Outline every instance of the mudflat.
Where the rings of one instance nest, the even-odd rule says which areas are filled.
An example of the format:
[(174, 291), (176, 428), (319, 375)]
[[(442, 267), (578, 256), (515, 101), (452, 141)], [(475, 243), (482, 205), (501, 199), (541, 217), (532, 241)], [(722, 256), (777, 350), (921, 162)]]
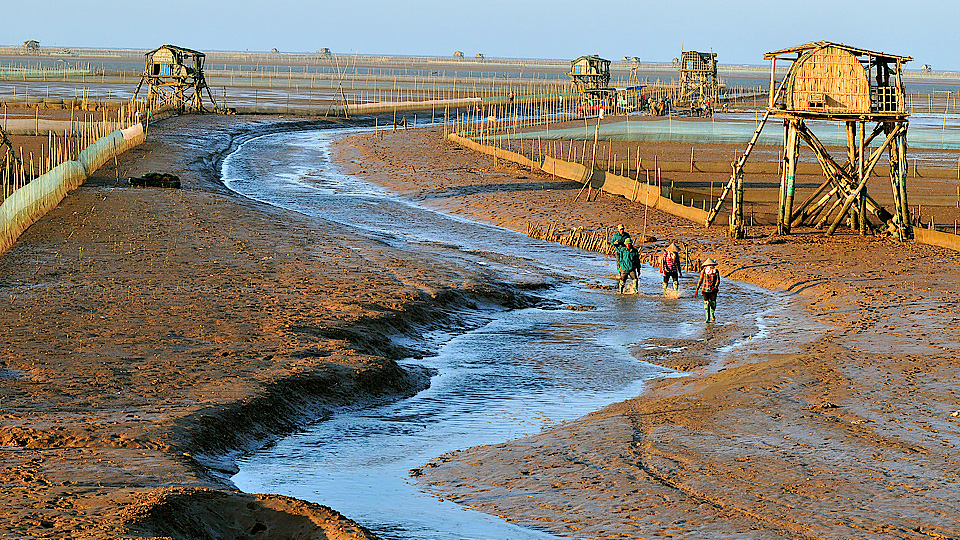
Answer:
[[(216, 538), (371, 538), (373, 534), (329, 508), (284, 497), (238, 493), (226, 479), (234, 469), (233, 457), (345, 405), (360, 405), (411, 394), (429, 384), (427, 372), (400, 369), (394, 360), (427, 352), (396, 346), (385, 336), (417, 333), (437, 326), (456, 327), (448, 314), (481, 300), (509, 305), (523, 301), (510, 284), (499, 282), (480, 271), (390, 248), (324, 222), (243, 199), (225, 189), (219, 180), (220, 157), (246, 138), (270, 131), (330, 127), (323, 121), (184, 116), (151, 126), (148, 142), (120, 157), (120, 179), (158, 171), (180, 175), (184, 189), (131, 188), (118, 181), (112, 162), (24, 233), (12, 250), (0, 256), (0, 324), (4, 328), (0, 361), (0, 485), (0, 538), (104, 538), (131, 537)], [(378, 287), (369, 286), (375, 270)]]
[[(0, 301), (4, 332), (0, 360), (0, 483), (0, 536), (67, 538), (160, 537), (371, 538), (372, 534), (330, 508), (285, 497), (237, 493), (226, 480), (235, 455), (345, 406), (408, 396), (429, 383), (426, 372), (399, 369), (397, 359), (431, 352), (395, 346), (387, 337), (457, 326), (450, 314), (482, 300), (516, 308), (533, 300), (507, 278), (379, 244), (331, 224), (236, 197), (219, 183), (219, 160), (241, 140), (272, 131), (324, 127), (320, 121), (205, 116), (172, 118), (151, 127), (149, 141), (120, 158), (120, 178), (165, 171), (182, 177), (182, 190), (142, 189), (121, 186), (110, 164), (33, 226), (0, 259)], [(958, 371), (957, 252), (852, 234), (829, 237), (803, 230), (783, 241), (758, 227), (746, 241), (727, 241), (722, 227), (707, 229), (650, 210), (645, 218), (648, 235), (687, 242), (698, 256), (717, 258), (724, 277), (780, 290), (822, 330), (776, 325), (784, 350), (739, 348), (720, 357), (713, 341), (684, 344), (684, 352), (647, 359), (690, 370), (687, 378), (655, 382), (644, 395), (527, 439), (457, 452), (424, 466), (424, 486), (445, 497), (522, 523), (577, 538), (677, 536), (757, 538), (814, 537), (922, 538), (960, 536), (957, 505)], [(337, 146), (341, 165), (424, 205), (521, 230), (531, 218), (593, 228), (624, 222), (635, 233), (643, 228), (643, 208), (616, 197), (573, 201), (580, 186), (501, 164), (447, 142), (435, 128), (355, 136)], [(724, 311), (722, 289), (716, 334), (724, 337)], [(378, 289), (368, 286), (375, 267)]]
[[(689, 377), (654, 382), (643, 395), (526, 439), (460, 451), (424, 465), (421, 484), (436, 494), (513, 521), (575, 538), (645, 538), (665, 536), (695, 538), (944, 538), (960, 536), (960, 477), (957, 472), (960, 438), (960, 357), (959, 254), (949, 250), (846, 232), (827, 238), (821, 231), (799, 230), (789, 237), (777, 237), (771, 227), (753, 227), (745, 241), (726, 240), (724, 226), (707, 229), (612, 196), (574, 200), (581, 186), (501, 162), (446, 141), (439, 130), (425, 129), (354, 136), (340, 145), (341, 161), (354, 173), (364, 175), (422, 204), (522, 231), (532, 219), (591, 229), (624, 223), (635, 236), (642, 230), (662, 240), (652, 251), (671, 241), (686, 242), (697, 257), (717, 259), (723, 277), (782, 291), (785, 299), (799, 306), (818, 326), (795, 329), (786, 313), (763, 351), (741, 346), (719, 356), (704, 344), (687, 344), (685, 351), (653, 360), (689, 369)], [(723, 314), (739, 308), (724, 303), (721, 288), (716, 332), (723, 332)], [(692, 289), (695, 276), (682, 284)]]

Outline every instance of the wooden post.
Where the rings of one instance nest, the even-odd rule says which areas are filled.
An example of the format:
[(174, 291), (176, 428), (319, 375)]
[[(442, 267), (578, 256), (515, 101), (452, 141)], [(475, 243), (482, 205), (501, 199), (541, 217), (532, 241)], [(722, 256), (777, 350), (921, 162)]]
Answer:
[(778, 234), (790, 234), (793, 211), (796, 167), (796, 160), (798, 153), (798, 125), (801, 120), (791, 119), (786, 122), (785, 144), (783, 156), (784, 164), (781, 185), (781, 201), (778, 216)]
[(598, 116), (597, 124), (595, 130), (595, 136), (593, 146), (591, 166), (591, 170), (595, 169), (596, 155), (598, 140), (599, 129), (600, 123), (601, 118)]
[(906, 180), (907, 176), (905, 168), (907, 165), (906, 151), (908, 122), (901, 123), (901, 132), (897, 139), (898, 158), (899, 164), (898, 171), (900, 178), (898, 185), (900, 192), (899, 199), (901, 203), (901, 225), (903, 234), (905, 239), (912, 238), (913, 234), (910, 219), (906, 185)]
[(768, 108), (772, 109), (775, 105), (775, 101), (779, 92), (775, 94), (773, 90), (775, 85), (775, 75), (776, 57), (774, 57), (771, 62), (770, 81), (770, 87), (771, 91), (769, 99)]
[[(899, 160), (899, 138), (893, 142), (888, 152), (889, 156), (889, 168), (893, 202), (894, 202), (894, 222), (896, 229), (898, 239), (902, 241), (905, 240), (903, 219), (904, 213), (902, 209), (903, 203), (900, 197), (900, 193), (899, 184), (902, 178), (902, 164)], [(884, 122), (884, 129), (888, 134), (896, 128), (893, 122)]]
[(864, 170), (865, 138), (865, 121), (859, 122), (859, 140), (858, 163), (858, 173), (863, 184), (863, 188), (858, 201), (858, 209), (859, 231), (861, 235), (866, 235), (867, 228), (866, 207), (867, 185), (866, 187), (867, 178), (863, 178)]
[(854, 202), (861, 197), (867, 181), (879, 159), (883, 151), (887, 150), (897, 139), (903, 132), (899, 127), (889, 134), (883, 144), (871, 157), (869, 163), (865, 163), (859, 182), (855, 189), (846, 196), (841, 210), (836, 219), (830, 227), (827, 234), (832, 235), (845, 215), (849, 212)]
[(730, 238), (737, 239), (741, 239), (745, 238), (745, 228), (743, 216), (743, 170), (734, 166), (734, 182), (731, 213), (729, 219), (729, 229), (728, 234)]

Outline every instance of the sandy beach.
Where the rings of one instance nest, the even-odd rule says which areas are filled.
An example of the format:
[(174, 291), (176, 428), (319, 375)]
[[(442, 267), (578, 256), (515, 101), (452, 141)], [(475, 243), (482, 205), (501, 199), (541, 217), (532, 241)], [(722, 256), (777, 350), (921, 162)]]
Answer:
[[(489, 272), (386, 247), (322, 221), (236, 197), (219, 182), (219, 160), (239, 142), (258, 133), (323, 126), (322, 121), (185, 115), (152, 126), (148, 142), (119, 158), (123, 177), (161, 170), (182, 176), (182, 191), (118, 187), (113, 166), (107, 166), (26, 232), (0, 260), (4, 335), (0, 366), (2, 481), (7, 493), (0, 499), (0, 537), (99, 538), (373, 538), (372, 534), (330, 508), (285, 497), (238, 493), (225, 481), (235, 456), (349, 404), (356, 406), (409, 395), (429, 384), (426, 372), (401, 369), (395, 361), (431, 352), (396, 346), (386, 335), (417, 336), (426, 329), (460, 325), (451, 314), (480, 300), (512, 308), (534, 302), (528, 286)], [(647, 234), (690, 244), (698, 255), (715, 257), (725, 278), (783, 291), (785, 321), (762, 347), (715, 353), (739, 330), (718, 325), (714, 338), (683, 345), (682, 353), (640, 357), (689, 371), (691, 376), (653, 383), (643, 395), (526, 439), (458, 452), (424, 465), (421, 485), (436, 494), (516, 522), (575, 538), (926, 538), (960, 537), (957, 502), (958, 380), (957, 252), (846, 233), (831, 238), (805, 230), (780, 243), (769, 228), (754, 228), (746, 241), (728, 242), (723, 226), (709, 229), (652, 211), (647, 214)], [(634, 233), (643, 227), (642, 207), (612, 196), (573, 202), (580, 186), (492, 161), (444, 140), (440, 129), (413, 129), (356, 136), (337, 145), (341, 166), (420, 204), (520, 231), (533, 219), (594, 228), (623, 223)], [(376, 291), (368, 287), (370, 262), (385, 268)], [(721, 291), (718, 319), (737, 307), (724, 304)]]

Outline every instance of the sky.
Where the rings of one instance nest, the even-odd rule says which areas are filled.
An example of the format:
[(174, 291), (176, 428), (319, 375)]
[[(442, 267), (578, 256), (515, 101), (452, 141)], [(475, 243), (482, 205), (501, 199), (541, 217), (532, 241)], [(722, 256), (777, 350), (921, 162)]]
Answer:
[(715, 51), (721, 64), (765, 64), (763, 53), (814, 41), (825, 40), (915, 58), (908, 70), (929, 63), (934, 70), (960, 71), (960, 33), (955, 29), (960, 18), (960, 3), (955, 0), (796, 0), (746, 0), (722, 2), (691, 0), (628, 1), (512, 0), (463, 1), (299, 0), (192, 0), (147, 1), (137, 0), (88, 2), (35, 0), (4, 7), (0, 22), (0, 45), (18, 45), (29, 39), (39, 40), (43, 46), (151, 49), (166, 43), (202, 50), (314, 52), (325, 46), (337, 53), (443, 56), (462, 50), (467, 58), (483, 52), (487, 57), (572, 59), (588, 53), (611, 59), (635, 56), (646, 62), (669, 62), (683, 50)]

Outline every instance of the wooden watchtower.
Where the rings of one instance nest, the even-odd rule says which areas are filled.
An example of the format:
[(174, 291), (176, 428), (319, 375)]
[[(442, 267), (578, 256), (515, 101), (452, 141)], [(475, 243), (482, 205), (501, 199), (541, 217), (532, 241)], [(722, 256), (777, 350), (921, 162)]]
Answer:
[[(906, 186), (907, 168), (906, 141), (909, 114), (906, 110), (901, 66), (913, 58), (859, 49), (841, 44), (822, 41), (767, 53), (764, 58), (771, 60), (771, 88), (767, 110), (746, 150), (736, 163), (730, 181), (707, 220), (711, 224), (730, 189), (734, 190), (733, 205), (730, 221), (730, 236), (744, 238), (742, 179), (743, 166), (767, 119), (773, 117), (784, 121), (784, 150), (777, 225), (779, 234), (789, 234), (792, 227), (803, 225), (825, 226), (829, 222), (828, 234), (832, 234), (845, 218), (862, 233), (873, 227), (869, 214), (885, 229), (903, 241), (912, 237)], [(800, 140), (804, 142), (815, 154), (827, 179), (795, 209), (795, 179)], [(806, 123), (811, 120), (844, 122), (846, 129), (846, 155), (835, 159)], [(885, 210), (867, 191), (867, 183), (884, 153), (888, 155), (890, 180), (894, 204), (894, 213)], [(784, 79), (777, 87), (775, 80), (777, 61), (792, 62)], [(882, 141), (876, 149), (869, 148), (875, 140)]]
[(148, 108), (153, 109), (171, 108), (179, 112), (205, 112), (202, 95), (205, 90), (216, 111), (217, 107), (206, 81), (203, 72), (205, 53), (172, 45), (164, 45), (145, 54), (145, 68), (134, 95), (134, 100), (145, 82), (148, 87)]
[(699, 101), (709, 100), (715, 104), (719, 86), (717, 75), (717, 54), (712, 52), (708, 53), (693, 51), (683, 51), (679, 60), (680, 72), (677, 105), (682, 106), (690, 106)]
[(568, 74), (571, 78), (573, 86), (575, 92), (582, 94), (589, 90), (594, 90), (605, 89), (609, 87), (610, 79), (610, 67), (611, 61), (607, 60), (595, 55), (590, 55), (586, 56), (582, 56), (571, 62), (571, 69)]

